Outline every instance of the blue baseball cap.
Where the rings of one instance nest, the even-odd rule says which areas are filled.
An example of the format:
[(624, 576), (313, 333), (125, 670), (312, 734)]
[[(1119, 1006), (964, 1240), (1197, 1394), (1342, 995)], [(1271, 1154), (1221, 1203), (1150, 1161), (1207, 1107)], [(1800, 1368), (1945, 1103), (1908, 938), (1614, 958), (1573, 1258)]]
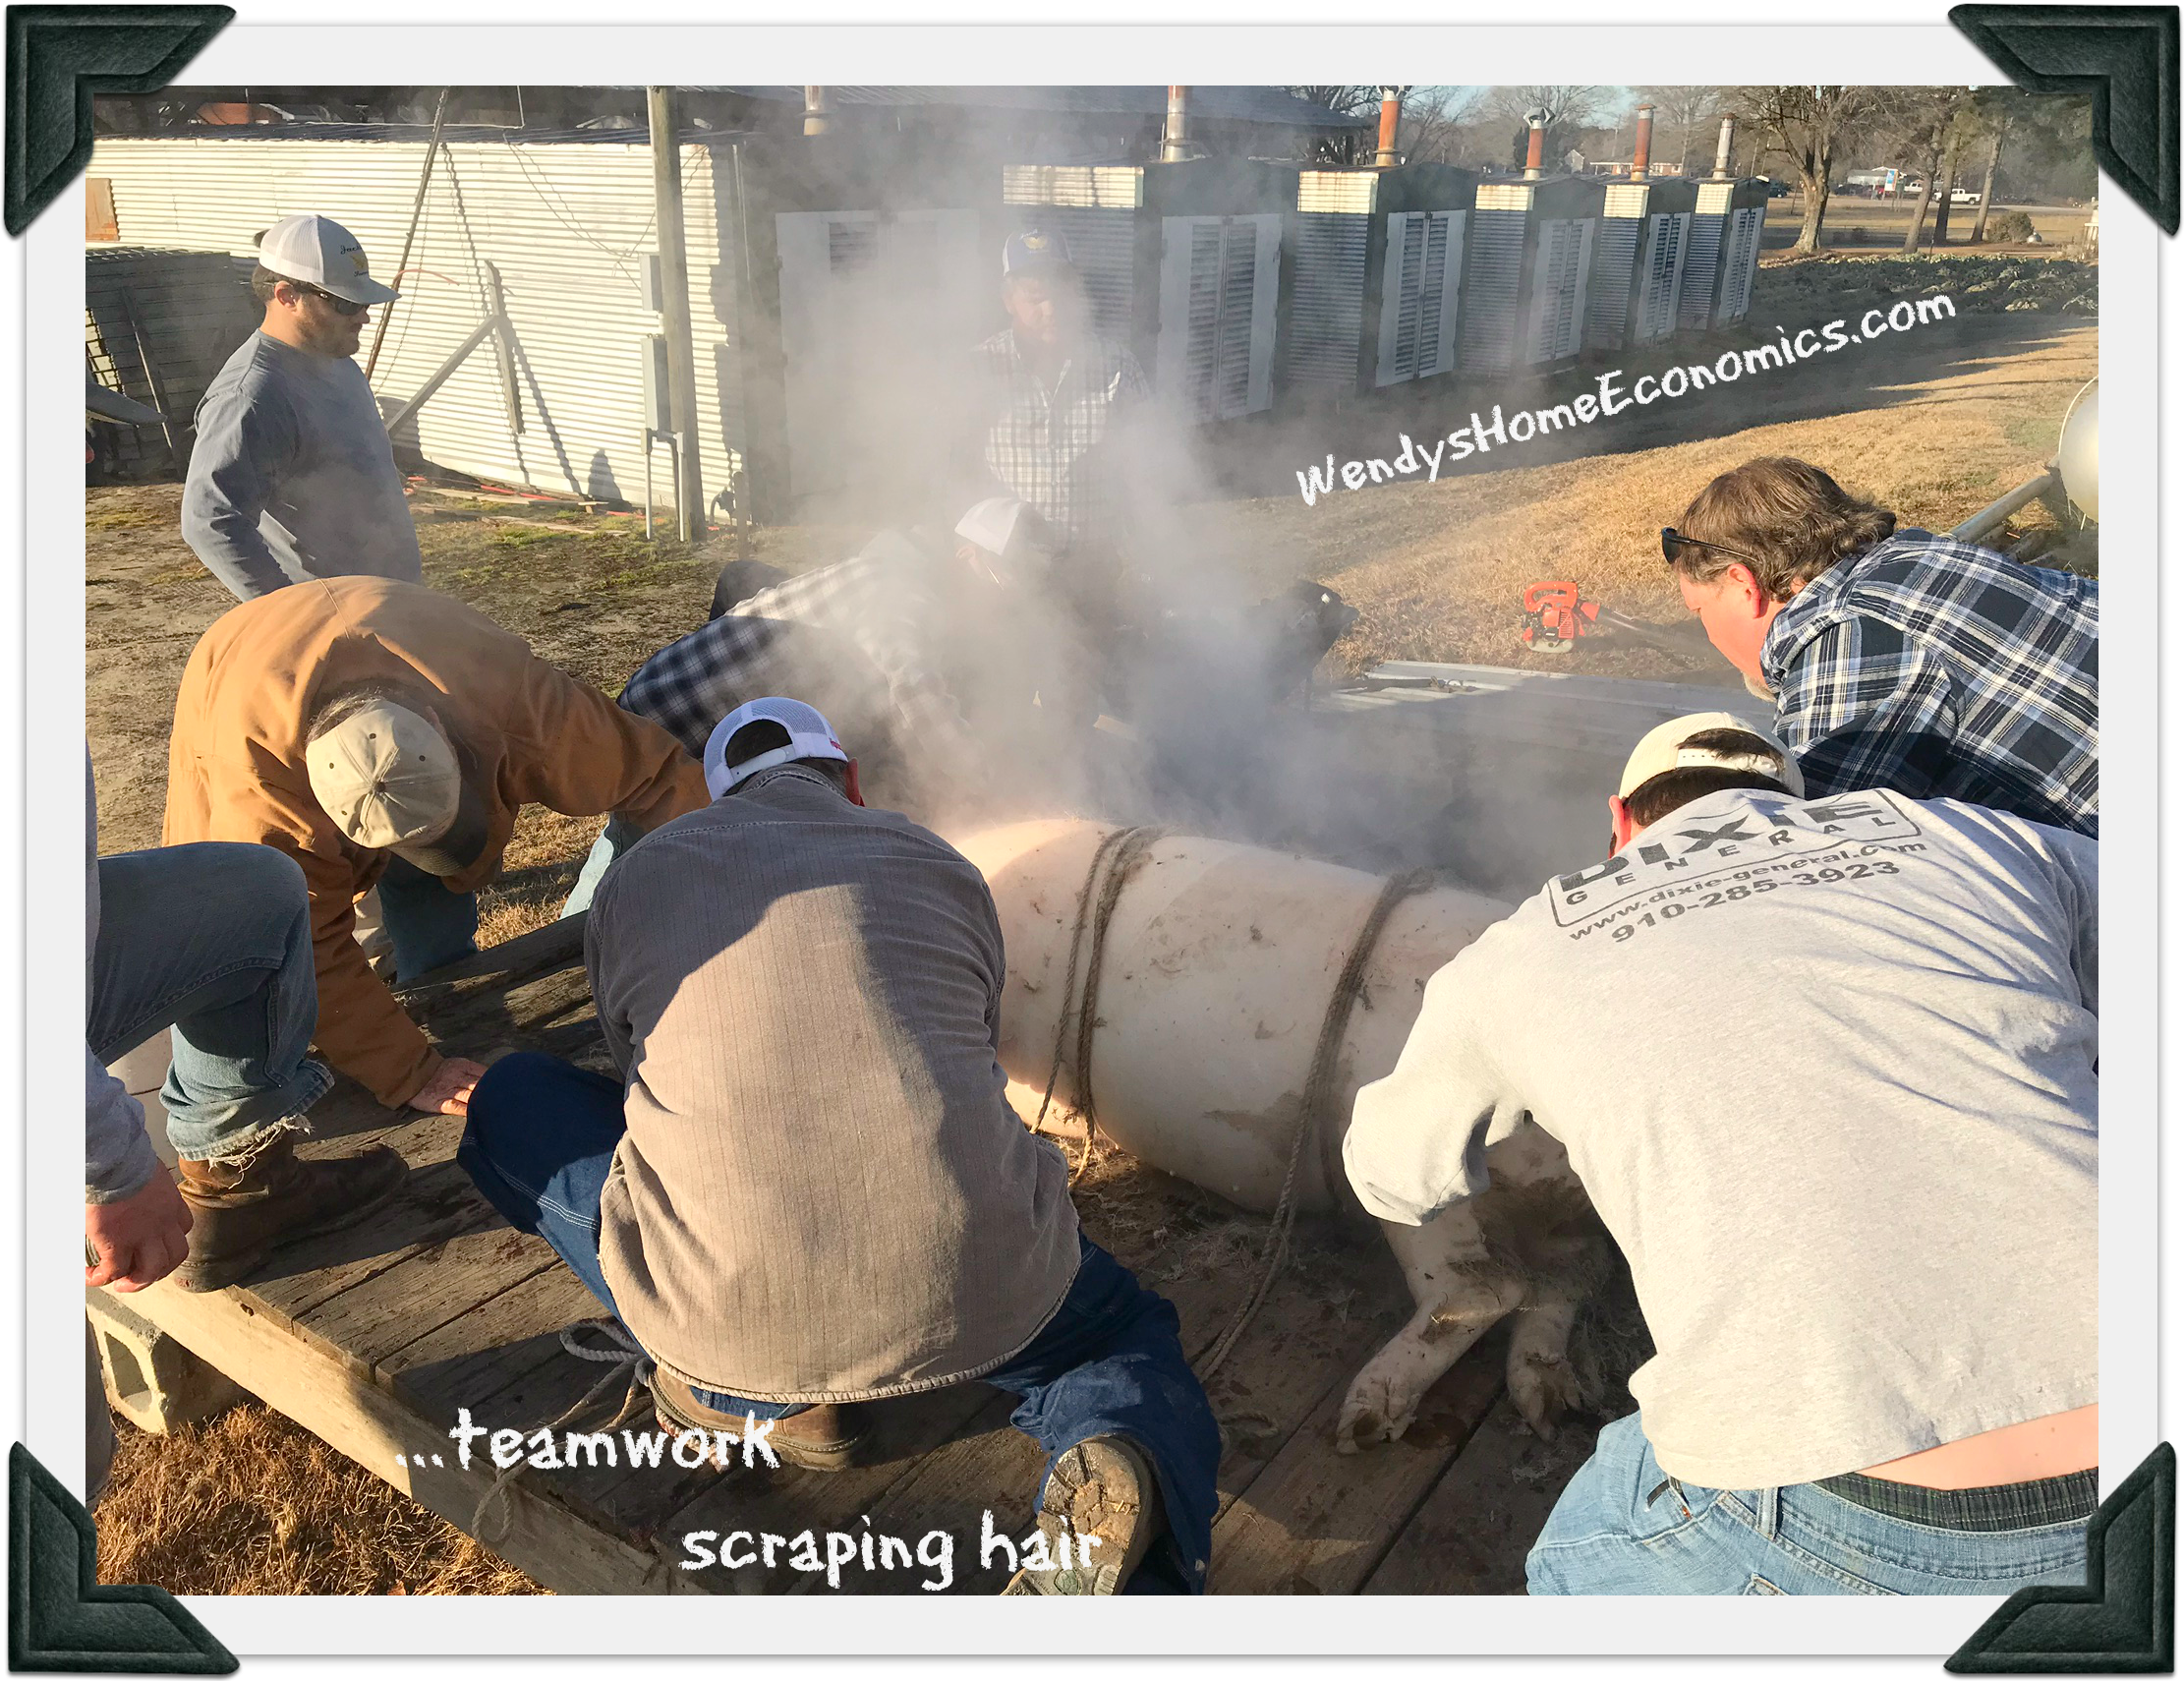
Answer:
[(1012, 235), (1004, 243), (1003, 263), (1004, 276), (1051, 272), (1060, 270), (1075, 271), (1066, 240), (1059, 231), (1033, 227)]

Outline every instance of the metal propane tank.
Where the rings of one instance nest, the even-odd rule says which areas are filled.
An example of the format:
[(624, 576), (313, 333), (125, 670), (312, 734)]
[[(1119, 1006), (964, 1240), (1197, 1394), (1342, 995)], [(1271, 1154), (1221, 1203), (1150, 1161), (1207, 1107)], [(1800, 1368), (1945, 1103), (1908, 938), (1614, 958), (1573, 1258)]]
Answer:
[[(1384, 877), (1233, 842), (1076, 819), (1029, 821), (971, 834), (957, 842), (992, 885), (1007, 954), (999, 1052), (1019, 1113), (1030, 1122), (1052, 1076), (1056, 1101), (1083, 1112), (1079, 1055), (1089, 1051), (1090, 1108), (1103, 1131), (1129, 1153), (1256, 1212), (1272, 1211), (1280, 1198), (1313, 1066), (1338, 983), (1384, 897)], [(1393, 902), (1362, 960), (1356, 989), (1297, 1165), (1296, 1205), (1319, 1211), (1355, 1206), (1341, 1163), (1341, 1144), (1357, 1087), (1391, 1071), (1419, 1010), (1426, 979), (1511, 907), (1475, 894), (1422, 884)], [(1082, 1001), (1096, 984), (1088, 1035)]]

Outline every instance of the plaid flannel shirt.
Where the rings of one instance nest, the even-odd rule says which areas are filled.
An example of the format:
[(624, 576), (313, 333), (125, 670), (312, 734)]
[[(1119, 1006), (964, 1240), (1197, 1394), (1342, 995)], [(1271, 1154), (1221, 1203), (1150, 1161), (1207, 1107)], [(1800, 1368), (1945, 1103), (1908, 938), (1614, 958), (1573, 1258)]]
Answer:
[(1909, 529), (1815, 578), (1784, 606), (1769, 628), (1760, 653), (1764, 679), (1777, 696), (1779, 733), (1796, 754), (1810, 792), (1819, 795), (1879, 786), (1917, 798), (1955, 797), (2098, 837), (2098, 585), (2066, 573), (2022, 565), (1976, 546)]
[(1117, 507), (1115, 492), (1095, 450), (1108, 434), (1115, 410), (1147, 398), (1150, 388), (1132, 352), (1106, 339), (1092, 338), (1066, 363), (1051, 394), (1028, 366), (1009, 327), (978, 345), (976, 357), (991, 395), (983, 453), (984, 465), (1011, 494), (1031, 505), (1074, 546), (1087, 537), (1111, 534)]
[[(842, 706), (838, 691), (857, 691), (928, 742), (944, 747), (966, 734), (958, 710), (944, 683), (926, 664), (927, 632), (939, 605), (920, 579), (926, 560), (899, 535), (884, 531), (853, 558), (794, 577), (738, 604), (735, 609), (659, 651), (639, 668), (619, 696), (620, 706), (662, 726), (700, 761), (712, 730), (730, 710), (748, 700), (776, 694), (803, 698), (816, 677), (827, 684), (833, 709)], [(861, 656), (867, 669), (855, 669), (842, 656)], [(847, 729), (858, 714), (829, 720)]]

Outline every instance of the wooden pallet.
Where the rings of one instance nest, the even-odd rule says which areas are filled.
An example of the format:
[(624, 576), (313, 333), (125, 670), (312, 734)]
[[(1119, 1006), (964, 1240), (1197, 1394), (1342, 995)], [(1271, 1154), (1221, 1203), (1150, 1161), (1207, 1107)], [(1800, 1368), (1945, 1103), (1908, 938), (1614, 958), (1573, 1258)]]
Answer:
[[(281, 1249), (247, 1285), (198, 1297), (163, 1284), (128, 1298), (130, 1307), (247, 1389), (558, 1593), (828, 1593), (824, 1578), (789, 1566), (683, 1570), (685, 1533), (863, 1531), (916, 1539), (938, 1529), (955, 1536), (952, 1592), (994, 1593), (1007, 1572), (977, 1557), (985, 1513), (1004, 1534), (1027, 1530), (1041, 1468), (1037, 1447), (1007, 1423), (1012, 1399), (979, 1383), (877, 1406), (871, 1462), (841, 1473), (591, 1466), (495, 1474), (480, 1439), (465, 1470), (448, 1433), (463, 1407), (477, 1423), (534, 1431), (578, 1403), (608, 1369), (564, 1353), (558, 1332), (602, 1309), (542, 1241), (514, 1232), (481, 1198), (453, 1158), (461, 1121), (386, 1111), (346, 1080), (316, 1111), (307, 1154), (347, 1154), (376, 1140), (399, 1149), (413, 1170), (405, 1194), (368, 1223)], [(1408, 1299), (1393, 1260), (1372, 1232), (1302, 1231), (1289, 1268), (1208, 1390), (1227, 1434), (1210, 1588), (1220, 1593), (1522, 1593), (1522, 1553), (1587, 1442), (1548, 1449), (1516, 1432), (1501, 1393), (1501, 1338), (1490, 1338), (1438, 1386), (1404, 1442), (1351, 1457), (1333, 1452), (1332, 1423), (1350, 1376), (1408, 1314)], [(1193, 1358), (1202, 1358), (1253, 1287), (1257, 1221), (1244, 1221), (1200, 1190), (1124, 1163), (1079, 1194), (1084, 1228), (1177, 1304)], [(435, 1041), (470, 1055), (515, 1045), (605, 1067), (581, 960), (581, 918), (557, 923), (440, 972), (403, 997)], [(918, 1592), (932, 1570), (843, 1572), (843, 1592)], [(565, 1428), (597, 1430), (623, 1396), (618, 1375), (609, 1394)], [(1207, 1244), (1226, 1241), (1229, 1264), (1207, 1265)], [(650, 1430), (650, 1408), (638, 1407), (627, 1426)]]

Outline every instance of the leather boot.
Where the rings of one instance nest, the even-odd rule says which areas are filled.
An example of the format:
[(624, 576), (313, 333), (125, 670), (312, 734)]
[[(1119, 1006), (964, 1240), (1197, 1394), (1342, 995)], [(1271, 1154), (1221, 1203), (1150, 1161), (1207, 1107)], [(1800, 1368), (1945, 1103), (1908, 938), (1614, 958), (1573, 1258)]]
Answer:
[(1057, 1456), (1043, 1489), (1036, 1527), (1046, 1540), (1049, 1568), (1024, 1567), (1002, 1591), (1003, 1595), (1105, 1595), (1119, 1594), (1166, 1526), (1157, 1477), (1140, 1447), (1119, 1434), (1087, 1438)]
[(171, 1276), (179, 1288), (199, 1293), (221, 1289), (247, 1276), (280, 1244), (352, 1225), (382, 1206), (406, 1183), (407, 1165), (394, 1149), (377, 1145), (360, 1154), (332, 1160), (304, 1160), (294, 1154), (294, 1130), (283, 1128), (241, 1155), (208, 1160), (183, 1158), (179, 1161), (180, 1190), (193, 1215), (188, 1257)]
[[(833, 1472), (848, 1468), (869, 1433), (866, 1409), (856, 1404), (819, 1404), (775, 1421), (762, 1438), (781, 1463), (812, 1471)], [(656, 1370), (651, 1378), (660, 1428), (672, 1434), (692, 1428), (728, 1433), (739, 1440), (747, 1422), (743, 1415), (721, 1412), (699, 1401), (689, 1385), (665, 1371)]]

